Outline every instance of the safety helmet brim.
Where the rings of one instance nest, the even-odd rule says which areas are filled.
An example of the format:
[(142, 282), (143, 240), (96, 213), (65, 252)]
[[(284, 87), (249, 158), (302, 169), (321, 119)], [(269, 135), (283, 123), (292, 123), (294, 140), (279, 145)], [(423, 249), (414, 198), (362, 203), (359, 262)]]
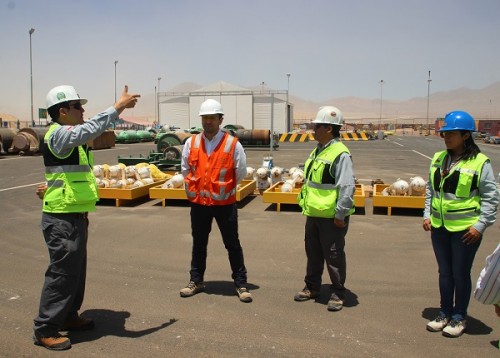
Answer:
[(88, 100), (80, 97), (73, 86), (63, 85), (52, 88), (47, 95), (46, 99), (47, 109), (52, 107), (61, 103), (72, 101), (79, 101), (82, 105), (87, 104)]

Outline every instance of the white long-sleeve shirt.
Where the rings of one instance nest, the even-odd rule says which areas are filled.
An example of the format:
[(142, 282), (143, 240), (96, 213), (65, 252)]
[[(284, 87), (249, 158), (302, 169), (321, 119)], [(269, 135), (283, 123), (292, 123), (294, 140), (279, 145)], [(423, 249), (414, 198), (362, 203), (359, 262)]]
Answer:
[(499, 243), (493, 253), (487, 257), (485, 266), (481, 272), (476, 284), (476, 288), (474, 292), (474, 298), (480, 302), (486, 304), (500, 304), (500, 245)]
[[(235, 166), (236, 174), (236, 184), (240, 183), (246, 175), (246, 155), (244, 150), (239, 140), (236, 144), (233, 158)], [(185, 177), (189, 174), (190, 168), (188, 161), (191, 145), (192, 137), (188, 138), (183, 147), (181, 166), (182, 175)], [(221, 141), (223, 137), (224, 132), (220, 131), (210, 140), (202, 133), (205, 144), (205, 148), (208, 155), (210, 155)]]

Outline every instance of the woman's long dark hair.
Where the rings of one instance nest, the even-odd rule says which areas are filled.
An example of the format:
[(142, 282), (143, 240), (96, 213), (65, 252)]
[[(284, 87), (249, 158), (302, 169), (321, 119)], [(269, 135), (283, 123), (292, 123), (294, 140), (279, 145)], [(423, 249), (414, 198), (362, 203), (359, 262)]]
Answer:
[(472, 136), (472, 132), (462, 130), (464, 131), (460, 131), (462, 136), (463, 137), (466, 133), (470, 133), (469, 134), (468, 138), (464, 141), (464, 151), (462, 155), (462, 160), (466, 160), (473, 159), (477, 156), (477, 154), (481, 152), (480, 148), (477, 145), (474, 141), (473, 137)]

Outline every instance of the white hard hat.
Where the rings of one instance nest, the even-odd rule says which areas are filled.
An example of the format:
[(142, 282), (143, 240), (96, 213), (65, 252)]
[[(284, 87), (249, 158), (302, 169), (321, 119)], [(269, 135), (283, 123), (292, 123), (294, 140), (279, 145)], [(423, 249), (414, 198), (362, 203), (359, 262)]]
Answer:
[(213, 99), (207, 99), (201, 104), (199, 114), (200, 116), (207, 115), (220, 114), (224, 114), (222, 106), (219, 102)]
[(71, 101), (79, 101), (83, 105), (87, 103), (87, 99), (80, 98), (76, 91), (74, 87), (66, 85), (62, 85), (54, 88), (49, 91), (46, 97), (47, 109), (51, 107), (60, 103)]
[(312, 123), (325, 124), (329, 124), (341, 126), (344, 124), (343, 115), (341, 111), (337, 107), (331, 106), (325, 106), (321, 107)]

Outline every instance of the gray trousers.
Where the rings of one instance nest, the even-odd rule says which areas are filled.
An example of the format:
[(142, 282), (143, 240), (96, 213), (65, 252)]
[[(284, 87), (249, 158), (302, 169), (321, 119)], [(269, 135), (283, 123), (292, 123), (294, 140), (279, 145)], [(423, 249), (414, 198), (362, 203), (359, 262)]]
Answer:
[(331, 281), (331, 290), (336, 292), (341, 296), (345, 290), (346, 272), (346, 256), (344, 251), (345, 243), (345, 236), (348, 230), (349, 221), (349, 217), (346, 217), (346, 227), (342, 228), (335, 227), (333, 219), (312, 217), (307, 216), (305, 227), (305, 249), (307, 257), (307, 264), (305, 280), (306, 286), (311, 290), (319, 292), (321, 288), (322, 276), (325, 264)]
[(86, 275), (88, 227), (87, 214), (56, 214), (42, 213), (41, 226), (49, 254), (50, 263), (45, 273), (45, 279), (41, 294), (38, 316), (34, 320), (34, 331), (37, 336), (46, 337), (53, 336), (68, 321), (77, 317), (84, 298)]

